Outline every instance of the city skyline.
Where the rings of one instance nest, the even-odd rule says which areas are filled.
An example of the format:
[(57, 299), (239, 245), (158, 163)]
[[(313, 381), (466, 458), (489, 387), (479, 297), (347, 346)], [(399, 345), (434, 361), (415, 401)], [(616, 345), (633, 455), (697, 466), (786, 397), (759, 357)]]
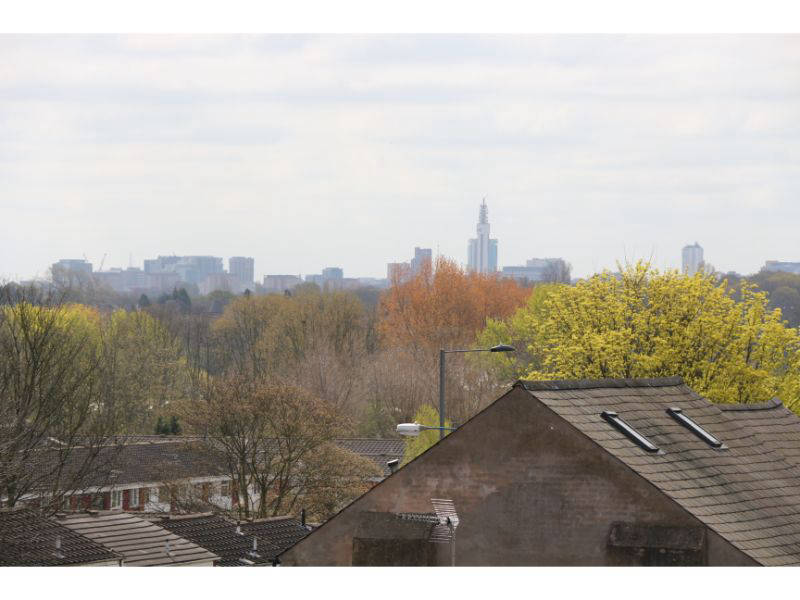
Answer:
[(254, 257), (258, 279), (269, 272), (314, 273), (337, 264), (358, 275), (383, 277), (386, 263), (403, 259), (417, 243), (464, 265), (464, 241), (474, 229), (474, 206), (484, 195), (492, 206), (492, 229), (502, 242), (500, 265), (522, 265), (532, 256), (562, 256), (572, 264), (574, 277), (616, 267), (617, 261), (653, 258), (657, 267), (680, 268), (680, 249), (697, 238), (718, 271), (756, 272), (767, 260), (796, 261), (794, 226), (800, 214), (795, 158), (800, 151), (800, 37), (793, 35), (550, 35), (500, 36), (451, 35), (269, 36), (21, 36), (0, 37), (3, 81), (0, 128), (3, 216), (0, 226), (0, 279), (26, 279), (43, 273), (58, 257), (82, 257), (121, 267), (155, 253)]

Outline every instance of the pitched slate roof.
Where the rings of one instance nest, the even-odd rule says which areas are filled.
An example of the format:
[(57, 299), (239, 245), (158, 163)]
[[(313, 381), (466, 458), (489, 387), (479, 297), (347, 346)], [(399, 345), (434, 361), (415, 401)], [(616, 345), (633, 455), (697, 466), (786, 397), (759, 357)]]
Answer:
[[(213, 449), (198, 436), (131, 436), (112, 439), (109, 445), (99, 449), (77, 447), (72, 449), (66, 462), (62, 481), (69, 482), (68, 488), (82, 490), (107, 487), (113, 484), (118, 487), (139, 483), (156, 483), (202, 477), (226, 477), (228, 473), (223, 455)], [(332, 441), (338, 446), (376, 462), (385, 474), (390, 474), (386, 461), (403, 457), (403, 440), (396, 439), (343, 438)], [(32, 468), (39, 472), (38, 490), (49, 490), (58, 459), (57, 450), (44, 450), (36, 461), (30, 461)], [(98, 452), (93, 467), (87, 471), (84, 464), (93, 452)], [(71, 474), (88, 471), (79, 477)]]
[(388, 461), (396, 459), (402, 459), (404, 451), (404, 441), (400, 439), (345, 438), (335, 439), (334, 443), (341, 448), (348, 450), (371, 460), (380, 468), (384, 475), (388, 475), (392, 472), (387, 465)]
[(177, 566), (200, 562), (217, 561), (220, 557), (190, 541), (172, 533), (148, 521), (128, 513), (100, 511), (96, 511), (92, 514), (85, 513), (61, 517), (59, 522), (68, 528), (124, 556), (124, 566)]
[[(702, 398), (677, 378), (651, 379), (518, 382), (529, 393), (743, 552), (763, 565), (799, 565), (800, 559), (800, 419), (776, 401), (758, 405), (716, 405)], [(659, 453), (646, 452), (601, 417), (602, 411), (612, 411), (659, 448)], [(666, 408), (679, 407), (683, 413), (724, 443), (725, 448), (716, 450), (666, 413)]]
[(0, 512), (0, 566), (59, 566), (82, 565), (121, 560), (122, 556), (100, 544), (56, 522), (30, 510), (19, 510), (8, 512)]
[[(218, 515), (205, 513), (193, 515), (177, 516), (164, 518), (157, 522), (163, 528), (205, 547), (221, 557), (219, 566), (265, 565), (270, 564), (275, 556), (307, 535), (309, 531), (298, 521), (291, 517), (280, 517), (239, 523), (239, 529), (241, 533), (237, 533), (237, 523)], [(257, 538), (257, 548), (253, 554), (253, 538)]]

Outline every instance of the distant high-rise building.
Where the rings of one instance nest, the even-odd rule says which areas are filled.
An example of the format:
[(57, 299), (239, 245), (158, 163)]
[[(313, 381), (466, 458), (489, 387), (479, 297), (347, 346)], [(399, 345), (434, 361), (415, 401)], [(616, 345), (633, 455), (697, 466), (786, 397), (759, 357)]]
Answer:
[(252, 287), (254, 280), (254, 259), (249, 257), (231, 257), (229, 260), (229, 274), (237, 278), (243, 285)]
[(703, 249), (696, 241), (695, 244), (685, 246), (682, 250), (682, 272), (690, 276), (692, 276), (703, 268), (704, 264)]
[(199, 284), (210, 275), (224, 272), (222, 258), (211, 256), (160, 256), (156, 259), (149, 259), (144, 261), (144, 272), (149, 274), (166, 273), (177, 273), (181, 282)]
[(479, 210), (479, 219), (476, 230), (477, 232), (477, 238), (473, 238), (469, 240), (468, 249), (468, 270), (481, 273), (493, 273), (497, 271), (497, 239), (490, 238), (490, 226), (488, 220), (488, 208), (484, 199)]
[(155, 259), (148, 259), (144, 260), (144, 269), (145, 273), (152, 274), (158, 273), (175, 272), (174, 268), (180, 261), (182, 257), (172, 255), (174, 256), (159, 256)]
[(60, 285), (73, 285), (82, 282), (88, 282), (91, 278), (93, 270), (92, 264), (83, 259), (62, 259), (52, 265), (51, 272), (53, 282)]
[(339, 280), (343, 279), (343, 269), (338, 267), (328, 267), (323, 269), (321, 274), (323, 280), (327, 281), (332, 280)]
[(414, 256), (409, 262), (397, 262), (387, 263), (387, 277), (389, 284), (403, 282), (415, 276), (420, 273), (425, 265), (430, 266), (432, 262), (432, 249), (428, 248), (414, 247)]
[(432, 261), (432, 249), (426, 248), (414, 247), (414, 257), (410, 262), (410, 270), (412, 275), (417, 275), (423, 268), (426, 265), (430, 266)]
[(61, 270), (91, 274), (93, 271), (93, 267), (91, 263), (84, 259), (61, 259), (52, 265), (53, 269), (63, 269)]
[(171, 268), (180, 275), (182, 281), (189, 283), (199, 284), (204, 281), (210, 275), (224, 272), (223, 265), (223, 259), (220, 257), (208, 256), (184, 256)]

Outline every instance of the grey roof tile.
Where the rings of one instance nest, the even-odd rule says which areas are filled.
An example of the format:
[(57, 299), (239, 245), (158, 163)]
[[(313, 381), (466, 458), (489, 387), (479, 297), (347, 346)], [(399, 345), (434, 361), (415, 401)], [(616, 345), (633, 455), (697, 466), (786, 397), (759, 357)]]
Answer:
[(201, 562), (217, 561), (221, 557), (190, 541), (137, 516), (127, 513), (112, 511), (91, 512), (64, 516), (58, 522), (64, 526), (124, 556), (124, 566), (165, 566), (182, 565)]
[[(754, 405), (715, 405), (700, 397), (678, 378), (629, 380), (619, 379), (545, 382), (518, 382), (532, 395), (666, 494), (737, 547), (761, 563), (771, 565), (800, 564), (800, 419), (776, 400)], [(603, 420), (599, 414), (605, 410), (613, 410), (630, 425), (662, 450), (662, 454), (648, 454)], [(714, 449), (669, 416), (665, 410), (675, 406), (725, 444), (725, 449)]]
[[(53, 520), (30, 510), (0, 511), (0, 566), (56, 566), (81, 565), (120, 560), (123, 556)], [(60, 550), (55, 549), (58, 541), (60, 545)]]

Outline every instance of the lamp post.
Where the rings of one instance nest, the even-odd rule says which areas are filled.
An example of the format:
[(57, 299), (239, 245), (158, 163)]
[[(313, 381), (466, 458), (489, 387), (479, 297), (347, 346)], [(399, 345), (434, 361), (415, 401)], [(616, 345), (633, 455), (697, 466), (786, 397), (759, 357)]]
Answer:
[(445, 430), (450, 429), (445, 427), (445, 355), (449, 353), (487, 352), (514, 352), (515, 348), (506, 344), (500, 344), (487, 349), (468, 349), (448, 350), (440, 349), (439, 360), (439, 407), (440, 427), (438, 428), (440, 433), (440, 440), (444, 438)]

